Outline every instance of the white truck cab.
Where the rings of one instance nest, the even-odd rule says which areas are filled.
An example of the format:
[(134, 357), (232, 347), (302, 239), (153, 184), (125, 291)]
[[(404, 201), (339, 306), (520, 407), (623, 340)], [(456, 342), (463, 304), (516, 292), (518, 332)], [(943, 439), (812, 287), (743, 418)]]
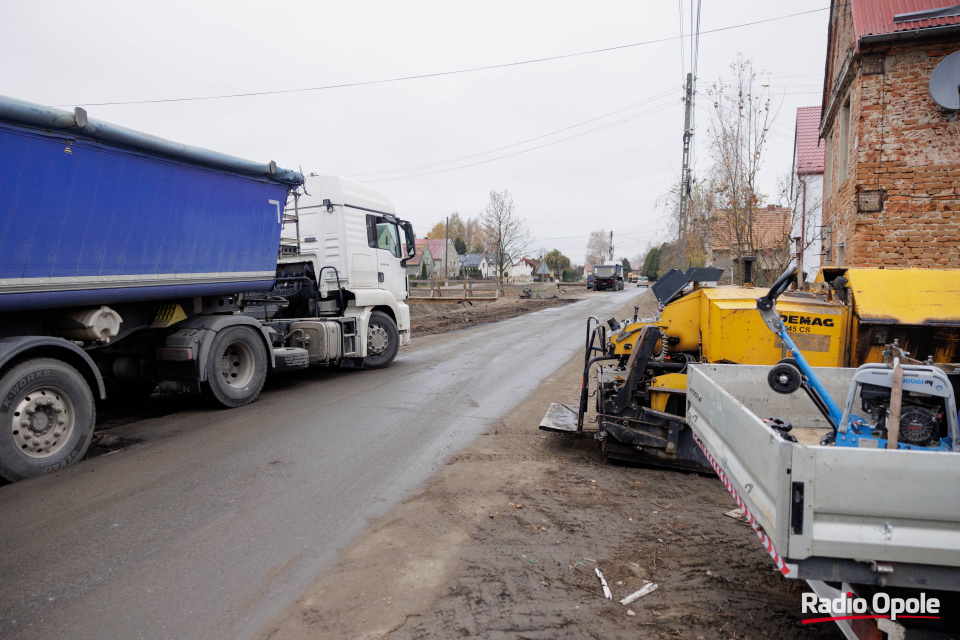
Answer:
[(399, 335), (399, 345), (408, 345), (410, 340), (410, 324), (409, 307), (404, 303), (409, 294), (405, 263), (415, 252), (415, 238), (411, 224), (397, 218), (395, 207), (380, 190), (337, 176), (310, 176), (295, 198), (291, 198), (285, 210), (281, 237), (282, 249), (277, 271), (287, 267), (298, 274), (301, 269), (319, 286), (319, 300), (344, 305), (339, 311), (343, 316), (358, 318), (359, 351), (366, 356), (378, 349), (383, 337), (374, 326), (371, 330), (371, 318), (375, 312), (389, 316)]

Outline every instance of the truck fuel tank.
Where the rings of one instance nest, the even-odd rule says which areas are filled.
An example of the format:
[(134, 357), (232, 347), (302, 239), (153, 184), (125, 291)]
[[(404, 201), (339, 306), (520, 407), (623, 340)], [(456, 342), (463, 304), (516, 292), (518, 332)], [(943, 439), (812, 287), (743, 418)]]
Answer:
[(316, 319), (312, 320), (299, 320), (290, 324), (290, 345), (303, 348), (308, 351), (310, 364), (319, 364), (339, 360), (342, 354), (341, 328), (339, 322)]

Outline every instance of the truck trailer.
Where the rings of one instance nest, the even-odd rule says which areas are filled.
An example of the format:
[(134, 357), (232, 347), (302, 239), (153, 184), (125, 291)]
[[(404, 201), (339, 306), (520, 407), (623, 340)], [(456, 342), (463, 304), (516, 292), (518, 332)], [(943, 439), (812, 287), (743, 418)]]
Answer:
[(173, 142), (89, 118), (84, 110), (64, 111), (0, 96), (0, 476), (13, 481), (44, 474), (77, 462), (86, 453), (95, 429), (95, 398), (160, 391), (203, 393), (223, 407), (239, 407), (256, 400), (269, 371), (305, 369), (313, 364), (372, 369), (388, 365), (411, 336), (404, 261), (414, 255), (413, 226), (399, 219), (389, 199), (375, 189), (335, 176), (312, 176)]

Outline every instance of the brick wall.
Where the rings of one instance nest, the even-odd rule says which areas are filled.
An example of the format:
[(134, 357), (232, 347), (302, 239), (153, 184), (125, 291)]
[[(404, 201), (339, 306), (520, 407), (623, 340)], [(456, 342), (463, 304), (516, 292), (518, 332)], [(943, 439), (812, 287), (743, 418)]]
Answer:
[[(960, 266), (960, 186), (960, 125), (954, 116), (946, 116), (929, 96), (928, 85), (932, 69), (947, 55), (960, 48), (960, 40), (946, 43), (921, 39), (910, 46), (896, 45), (883, 49), (862, 49), (848, 94), (850, 102), (849, 168), (845, 175), (840, 175), (842, 108), (837, 110), (824, 132), (832, 148), (833, 160), (826, 169), (832, 172), (824, 197), (824, 231), (832, 233), (833, 250), (824, 256), (824, 264), (838, 264), (838, 245), (847, 244), (843, 252), (845, 266)], [(882, 211), (858, 211), (857, 198), (880, 192)], [(866, 71), (882, 57), (883, 72), (872, 74)], [(836, 60), (844, 37), (834, 32)]]

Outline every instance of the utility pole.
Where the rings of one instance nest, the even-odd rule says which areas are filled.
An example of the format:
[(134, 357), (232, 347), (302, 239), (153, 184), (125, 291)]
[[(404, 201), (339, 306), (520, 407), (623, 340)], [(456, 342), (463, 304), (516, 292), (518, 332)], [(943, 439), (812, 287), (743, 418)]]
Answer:
[(693, 107), (693, 74), (688, 72), (685, 89), (685, 111), (683, 141), (682, 169), (680, 187), (679, 224), (679, 247), (677, 268), (685, 270), (686, 264), (687, 219), (691, 186), (690, 149), (693, 134), (691, 124), (691, 118)]
[(449, 240), (449, 218), (448, 215), (445, 219), (445, 236), (444, 259), (444, 272), (445, 278), (449, 278), (448, 265), (447, 259)]
[(611, 229), (610, 234), (610, 243), (609, 254), (611, 262), (614, 260), (614, 253), (613, 236), (613, 232)]

